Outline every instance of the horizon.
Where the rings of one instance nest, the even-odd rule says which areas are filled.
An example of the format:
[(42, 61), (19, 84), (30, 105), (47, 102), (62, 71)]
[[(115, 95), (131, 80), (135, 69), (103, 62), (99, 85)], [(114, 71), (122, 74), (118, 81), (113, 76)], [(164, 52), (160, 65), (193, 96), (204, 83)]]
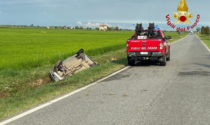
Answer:
[[(0, 21), (0, 25), (29, 25), (33, 24), (35, 26), (39, 25), (42, 26), (68, 26), (73, 27), (77, 26), (90, 27), (97, 27), (102, 24), (115, 27), (117, 26), (122, 29), (134, 29), (136, 23), (142, 23), (145, 28), (150, 23), (148, 22), (153, 22), (161, 27), (165, 30), (170, 30), (171, 27), (167, 25), (166, 16), (169, 13), (172, 24), (177, 20), (173, 17), (173, 13), (177, 12), (177, 8), (180, 2), (180, 0), (169, 1), (165, 0), (160, 0), (158, 1), (154, 0), (148, 1), (138, 0), (125, 1), (127, 0), (113, 0), (115, 1), (107, 0), (88, 0), (84, 1), (80, 0), (44, 0), (46, 1), (38, 0), (8, 0), (6, 1), (0, 1), (0, 15), (1, 19)], [(205, 0), (196, 1), (196, 0), (187, 1), (187, 5), (189, 9), (188, 13), (192, 12), (193, 17), (189, 21), (193, 24), (196, 19), (196, 15), (200, 14), (201, 16), (200, 20), (198, 24), (195, 28), (203, 26), (210, 26), (210, 17), (204, 15), (208, 15), (208, 5), (209, 1)], [(187, 24), (179, 24), (183, 27), (190, 26)], [(160, 3), (164, 3), (164, 8), (162, 4)], [(199, 9), (204, 8), (206, 9)]]

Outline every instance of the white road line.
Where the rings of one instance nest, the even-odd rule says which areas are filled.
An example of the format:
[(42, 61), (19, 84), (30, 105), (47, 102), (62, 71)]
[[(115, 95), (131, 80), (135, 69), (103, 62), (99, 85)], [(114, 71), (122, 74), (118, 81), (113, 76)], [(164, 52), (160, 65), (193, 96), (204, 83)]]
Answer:
[(172, 43), (171, 45), (179, 42), (188, 36), (189, 35), (186, 36), (183, 38), (177, 41)]
[(207, 49), (210, 53), (210, 50), (204, 42), (196, 35), (196, 36), (200, 41)]
[[(98, 80), (98, 81), (95, 82), (79, 89), (69, 93), (63, 96), (58, 98), (45, 103), (39, 106), (25, 112), (11, 118), (4, 121), (0, 122), (0, 125), (4, 125), (11, 122), (16, 120), (20, 118), (25, 116), (34, 112), (50, 105), (61, 100), (71, 96), (77, 93), (90, 87), (102, 81), (115, 75), (131, 67), (129, 66), (126, 67), (118, 71), (113, 73), (108, 76)], [(181, 39), (171, 44), (171, 45), (176, 43), (180, 41), (185, 38), (185, 37)]]
[(18, 115), (11, 118), (2, 122), (0, 122), (0, 125), (4, 125), (11, 122), (16, 120), (20, 118), (25, 116), (34, 112), (50, 105), (61, 100), (73, 95), (92, 86), (102, 81), (115, 75), (129, 68), (130, 68), (130, 66), (126, 66), (128, 67), (125, 67), (122, 69), (113, 73), (108, 76), (98, 80), (98, 81), (95, 82), (79, 89), (69, 93), (63, 96), (53, 100), (45, 103), (41, 105), (30, 110)]

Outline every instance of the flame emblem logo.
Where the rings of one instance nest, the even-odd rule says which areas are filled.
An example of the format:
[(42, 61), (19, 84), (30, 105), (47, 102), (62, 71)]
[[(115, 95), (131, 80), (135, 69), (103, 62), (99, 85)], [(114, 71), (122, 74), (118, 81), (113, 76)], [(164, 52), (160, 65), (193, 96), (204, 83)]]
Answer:
[(174, 17), (176, 19), (178, 19), (178, 21), (174, 22), (174, 24), (181, 23), (186, 23), (191, 24), (191, 22), (187, 20), (190, 19), (193, 17), (192, 13), (187, 13), (188, 11), (188, 7), (186, 1), (187, 0), (180, 0), (180, 4), (178, 6), (177, 10), (179, 13), (174, 12), (173, 18)]

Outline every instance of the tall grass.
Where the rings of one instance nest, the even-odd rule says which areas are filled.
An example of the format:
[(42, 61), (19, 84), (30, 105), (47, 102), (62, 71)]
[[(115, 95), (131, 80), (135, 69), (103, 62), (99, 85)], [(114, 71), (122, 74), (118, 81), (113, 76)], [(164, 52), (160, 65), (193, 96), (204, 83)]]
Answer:
[(201, 40), (210, 48), (210, 35), (198, 34), (200, 35), (198, 35)]

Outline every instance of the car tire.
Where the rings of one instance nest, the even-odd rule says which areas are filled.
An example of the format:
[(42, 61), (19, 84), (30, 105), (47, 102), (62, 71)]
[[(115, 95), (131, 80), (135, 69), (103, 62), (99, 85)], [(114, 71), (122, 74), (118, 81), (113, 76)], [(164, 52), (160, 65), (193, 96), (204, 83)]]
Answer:
[(163, 61), (160, 62), (160, 66), (166, 66), (166, 55), (165, 55), (161, 58), (163, 58)]
[(132, 66), (135, 65), (135, 60), (133, 60), (129, 57), (127, 57), (128, 65)]
[(170, 61), (170, 49), (169, 52), (167, 56), (166, 61)]

